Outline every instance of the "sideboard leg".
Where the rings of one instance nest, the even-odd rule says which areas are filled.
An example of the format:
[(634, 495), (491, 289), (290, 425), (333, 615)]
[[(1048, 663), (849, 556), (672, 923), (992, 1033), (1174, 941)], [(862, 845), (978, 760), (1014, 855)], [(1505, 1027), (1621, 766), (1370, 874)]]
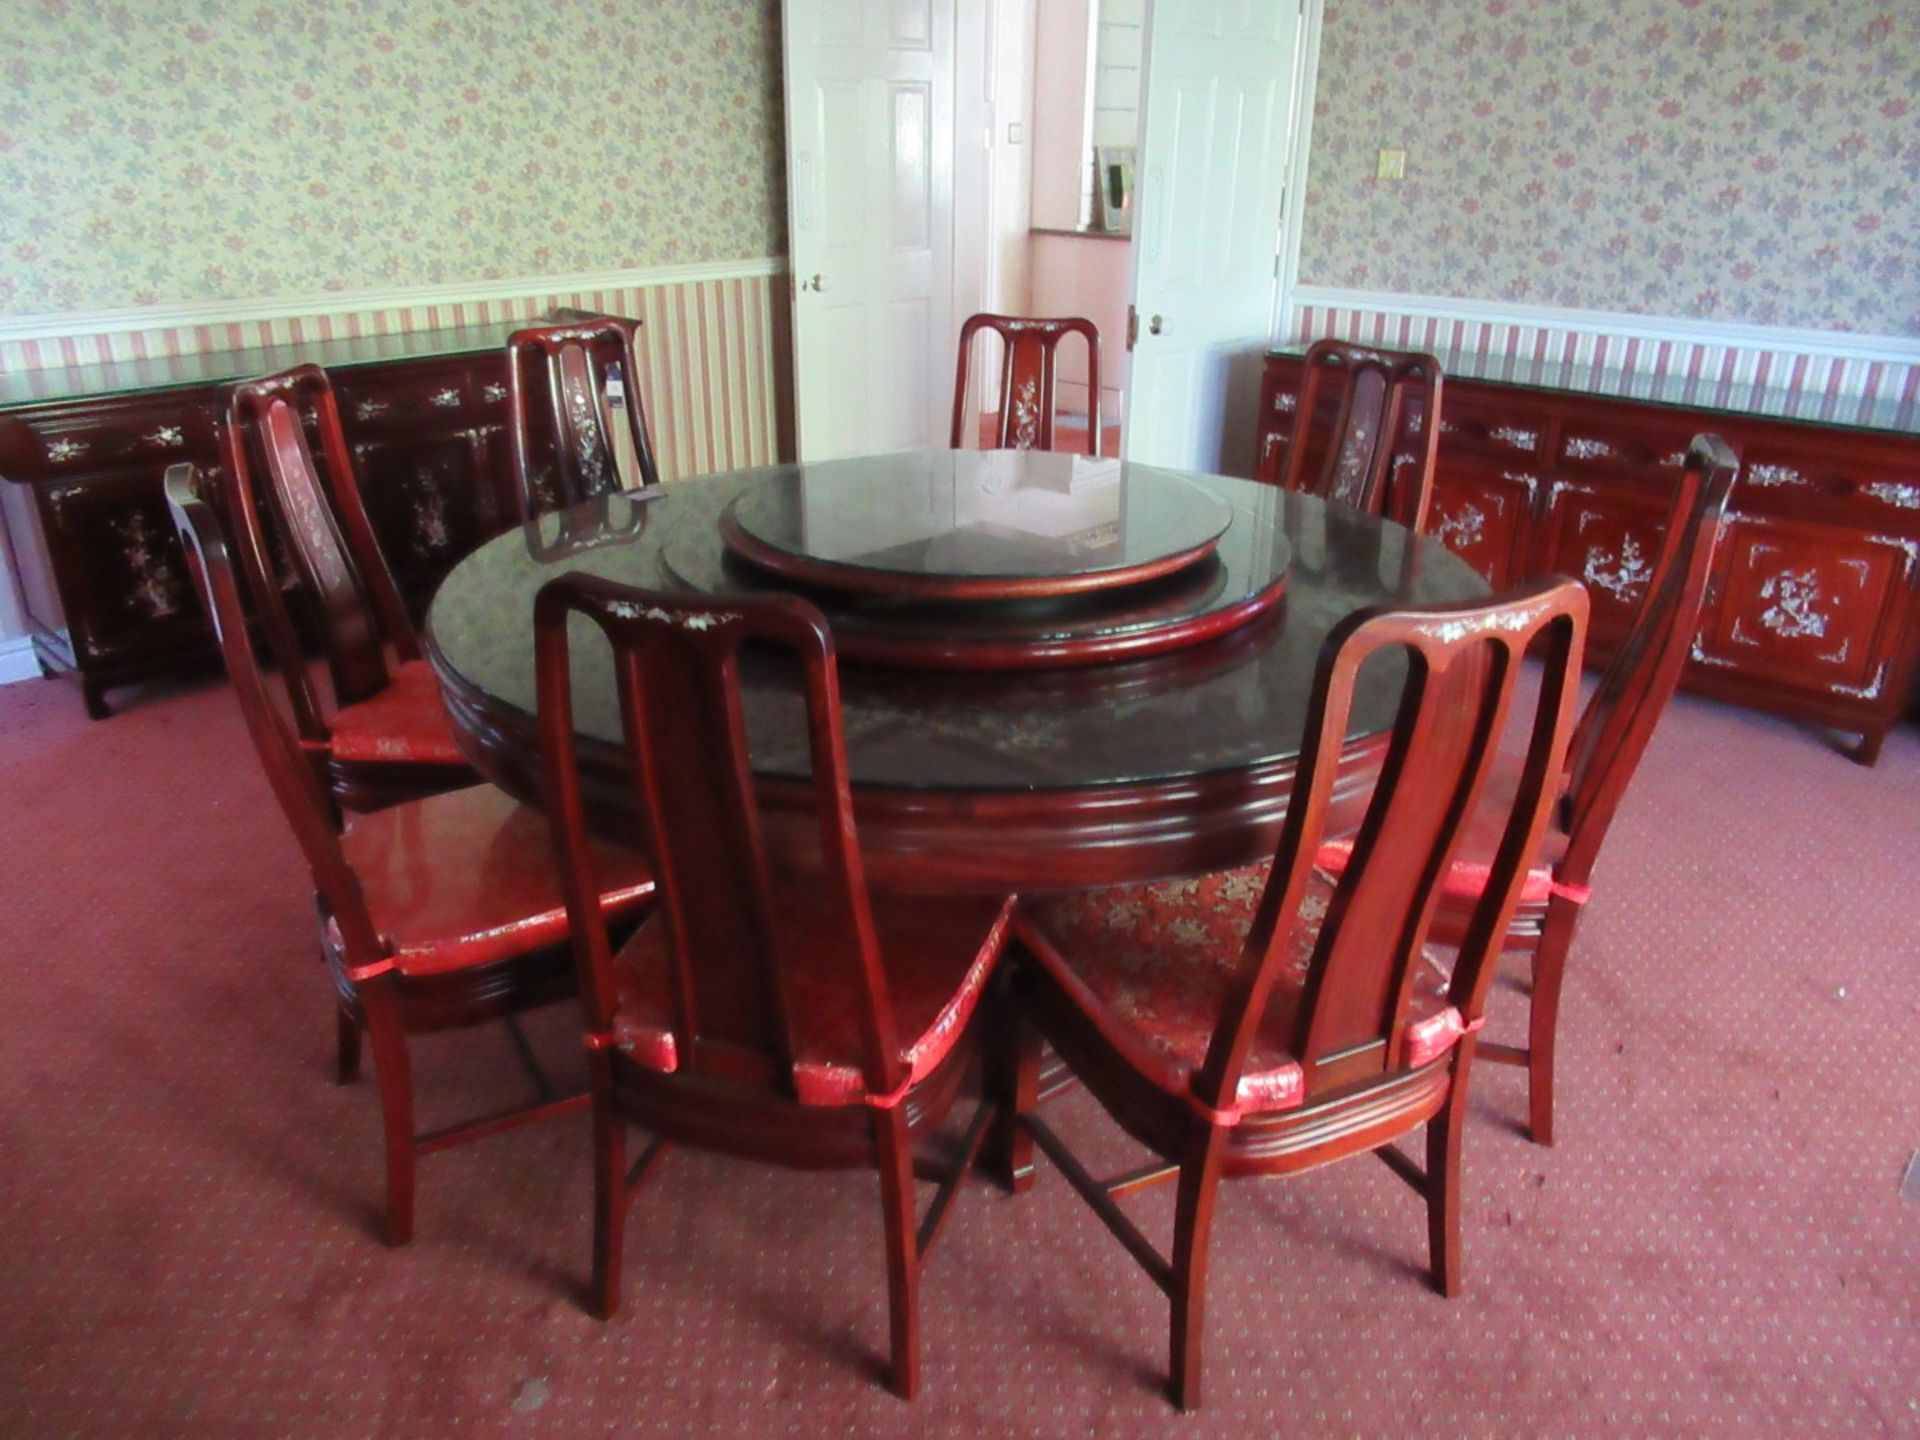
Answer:
[(1863, 733), (1859, 742), (1845, 753), (1857, 764), (1870, 768), (1876, 765), (1884, 742), (1886, 731), (1882, 730)]
[(103, 688), (90, 680), (82, 680), (83, 700), (88, 717), (96, 722), (112, 717), (113, 711), (105, 700)]

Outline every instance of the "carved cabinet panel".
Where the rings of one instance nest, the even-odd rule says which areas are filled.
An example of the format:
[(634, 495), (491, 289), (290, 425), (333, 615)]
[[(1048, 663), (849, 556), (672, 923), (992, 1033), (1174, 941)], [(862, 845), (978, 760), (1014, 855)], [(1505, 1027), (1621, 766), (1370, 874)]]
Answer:
[(103, 688), (205, 663), (213, 654), (160, 486), (165, 467), (183, 458), (207, 461), (214, 447), (210, 398), (202, 392), (175, 390), (148, 396), (93, 399), (0, 415), (0, 476), (25, 482), (8, 503), (13, 541), (25, 576), (29, 633), (43, 670), (79, 672), (89, 713), (104, 714)]
[(1270, 362), (1263, 369), (1256, 426), (1257, 432), (1254, 478), (1270, 484), (1277, 480), (1286, 442), (1294, 431), (1294, 413), (1297, 407), (1297, 366), (1291, 368)]
[(1500, 469), (1481, 464), (1448, 460), (1436, 470), (1426, 530), (1471, 565), (1497, 590), (1507, 587), (1526, 573), (1532, 514), (1540, 484), (1538, 477), (1520, 469)]
[(1874, 700), (1885, 692), (1898, 661), (1899, 633), (1912, 597), (1920, 540), (1850, 534), (1831, 526), (1742, 516), (1733, 523), (1717, 566), (1714, 606), (1695, 648), (1697, 663), (1797, 689), (1816, 687), (1842, 699)]
[(350, 442), (363, 494), (382, 552), (411, 603), (423, 605), (447, 569), (497, 531), (490, 479), (478, 473), (475, 444), (466, 433), (359, 441)]
[(90, 662), (111, 661), (135, 655), (159, 641), (192, 645), (204, 628), (185, 559), (155, 475), (138, 469), (123, 473), (75, 478), (47, 486), (43, 513), (55, 533), (52, 540), (75, 582), (64, 586), (68, 639), (77, 657)]
[(368, 510), (384, 554), (410, 604), (423, 608), (452, 564), (517, 519), (511, 506), (503, 508), (495, 466), (506, 458), (496, 442), (503, 429), (505, 394), (503, 362), (489, 355), (366, 367), (344, 374), (336, 382), (345, 428)]
[(1277, 482), (1292, 436), (1303, 432), (1312, 448), (1305, 461), (1309, 475), (1326, 461), (1326, 440), (1337, 417), (1338, 398), (1330, 394), (1322, 396), (1309, 423), (1301, 425), (1297, 416), (1299, 377), (1298, 366), (1283, 368), (1269, 364), (1264, 372), (1259, 412), (1255, 478), (1267, 483)]
[(1596, 657), (1610, 654), (1622, 641), (1648, 596), (1654, 563), (1667, 522), (1669, 497), (1631, 488), (1580, 480), (1554, 479), (1546, 495), (1547, 514), (1529, 574), (1565, 574), (1581, 580), (1588, 590), (1591, 608), (1589, 647)]

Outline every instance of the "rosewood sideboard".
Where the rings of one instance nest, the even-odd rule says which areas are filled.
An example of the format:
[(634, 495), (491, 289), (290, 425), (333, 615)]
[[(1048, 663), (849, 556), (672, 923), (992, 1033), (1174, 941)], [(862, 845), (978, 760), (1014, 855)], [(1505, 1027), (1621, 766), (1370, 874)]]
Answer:
[(221, 382), (312, 360), (329, 368), (379, 539), (410, 602), (421, 608), (451, 565), (517, 518), (505, 439), (505, 339), (514, 324), (502, 324), (264, 349), (240, 350), (0, 377), (0, 479), (0, 497), (27, 608), (32, 643), (43, 672), (77, 676), (90, 715), (107, 715), (106, 691), (215, 664), (216, 655), (161, 493), (162, 472), (180, 459), (217, 470), (216, 394)]
[[(1912, 706), (1920, 631), (1920, 435), (1887, 429), (1896, 406), (1850, 402), (1854, 425), (1796, 415), (1818, 405), (1785, 391), (1722, 396), (1698, 381), (1651, 382), (1620, 377), (1618, 387), (1635, 398), (1556, 387), (1551, 368), (1507, 357), (1441, 356), (1447, 375), (1429, 531), (1480, 571), (1495, 589), (1552, 572), (1581, 578), (1592, 598), (1589, 659), (1603, 662), (1621, 640), (1645, 591), (1674, 480), (1692, 435), (1709, 430), (1724, 437), (1743, 461), (1732, 516), (1683, 683), (1695, 691), (1859, 736), (1849, 754), (1870, 765), (1888, 731)], [(1277, 351), (1264, 362), (1256, 475), (1275, 478), (1296, 425), (1301, 355)]]

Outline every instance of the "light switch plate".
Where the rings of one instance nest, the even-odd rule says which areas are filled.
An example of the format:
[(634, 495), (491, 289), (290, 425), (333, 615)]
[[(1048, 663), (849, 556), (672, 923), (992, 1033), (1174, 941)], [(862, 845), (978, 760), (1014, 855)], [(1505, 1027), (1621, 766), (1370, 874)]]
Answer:
[(1378, 153), (1376, 178), (1382, 180), (1401, 180), (1405, 178), (1407, 151), (1403, 148), (1381, 148)]

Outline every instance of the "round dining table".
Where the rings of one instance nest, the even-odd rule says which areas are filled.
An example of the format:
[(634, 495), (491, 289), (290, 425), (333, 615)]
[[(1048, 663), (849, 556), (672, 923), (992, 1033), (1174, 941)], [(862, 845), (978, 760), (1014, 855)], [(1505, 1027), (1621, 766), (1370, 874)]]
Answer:
[[(926, 451), (715, 474), (594, 499), (497, 536), (454, 567), (430, 606), (426, 640), (461, 747), (482, 775), (529, 804), (542, 798), (534, 677), (533, 598), (554, 577), (578, 570), (650, 591), (711, 596), (777, 588), (813, 595), (827, 608), (838, 642), (847, 760), (869, 883), (902, 892), (1008, 892), (1140, 881), (1231, 867), (1271, 855), (1292, 787), (1317, 660), (1331, 628), (1362, 607), (1432, 605), (1486, 596), (1486, 581), (1437, 542), (1367, 513), (1254, 482), (1035, 452)], [(747, 543), (840, 564), (880, 533), (887, 570), (950, 582), (953, 533), (1007, 550), (1010, 501), (1025, 498), (1046, 543), (1015, 558), (1096, 586), (1088, 551), (1110, 554), (1127, 591), (1001, 599), (990, 636), (963, 602), (927, 588), (900, 595), (823, 572), (784, 574)], [(741, 666), (742, 710), (768, 845), (796, 855), (813, 843), (804, 709), (791, 671), (775, 656), (745, 656)], [(579, 616), (572, 638), (575, 717), (590, 823), (611, 836), (640, 834), (608, 652)], [(1396, 657), (1380, 656), (1361, 677), (1331, 820), (1356, 815), (1371, 787), (1404, 674)], [(1202, 557), (1178, 574), (1139, 581), (1123, 569), (1186, 544)]]

